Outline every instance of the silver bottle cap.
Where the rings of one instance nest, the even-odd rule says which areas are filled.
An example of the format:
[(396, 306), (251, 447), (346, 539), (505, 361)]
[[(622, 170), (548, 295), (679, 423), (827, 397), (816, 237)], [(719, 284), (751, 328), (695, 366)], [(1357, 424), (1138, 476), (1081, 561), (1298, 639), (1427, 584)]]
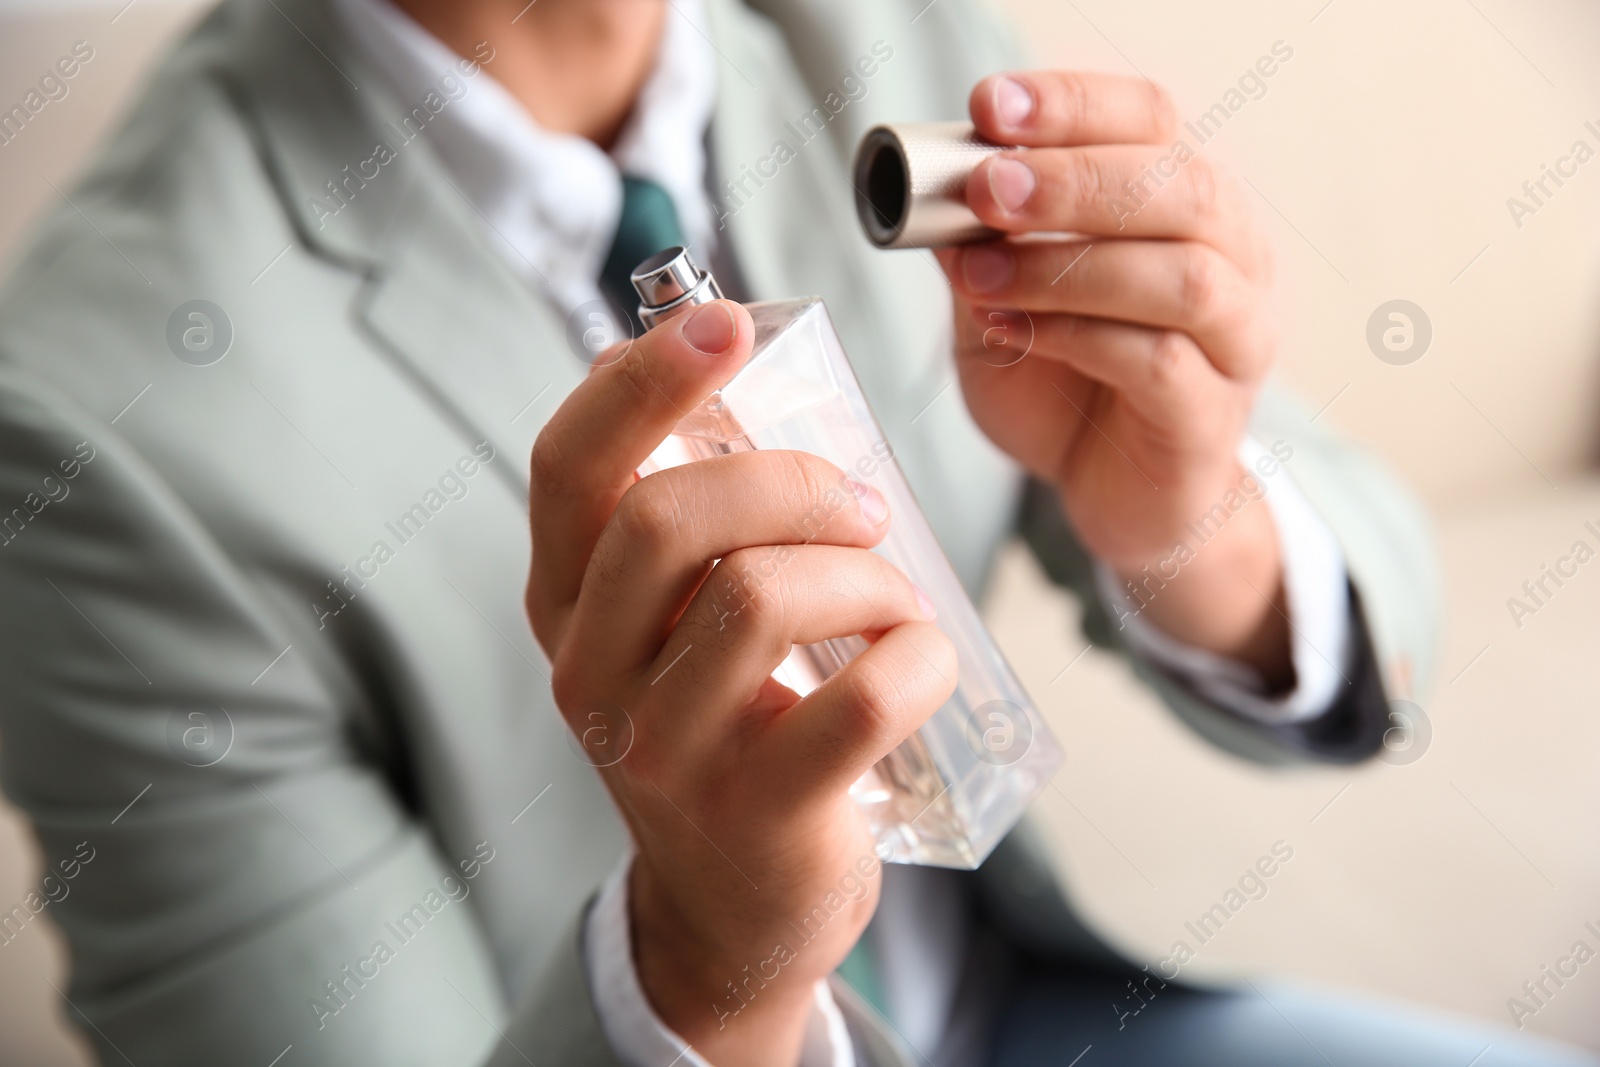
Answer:
[(722, 298), (721, 290), (710, 273), (699, 268), (688, 251), (683, 246), (671, 246), (645, 259), (632, 273), (630, 279), (641, 299), (637, 315), (647, 330), (686, 309)]
[(970, 122), (883, 124), (867, 132), (857, 150), (853, 171), (858, 217), (867, 236), (879, 248), (892, 249), (942, 246), (996, 238), (999, 233), (985, 226), (967, 207), (965, 193), (967, 180), (973, 169), (983, 160), (1006, 149), (979, 138)]

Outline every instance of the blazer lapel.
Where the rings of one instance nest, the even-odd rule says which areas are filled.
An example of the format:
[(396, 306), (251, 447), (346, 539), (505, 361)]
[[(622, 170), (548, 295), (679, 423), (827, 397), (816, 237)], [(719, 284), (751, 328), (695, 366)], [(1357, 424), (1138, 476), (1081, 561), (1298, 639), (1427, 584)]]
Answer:
[[(838, 92), (808, 89), (776, 24), (736, 0), (707, 0), (706, 6), (719, 55), (719, 99), (712, 133), (719, 216), (753, 299), (771, 299), (815, 295), (823, 297), (871, 405), (931, 523), (970, 591), (977, 592), (1012, 513), (1018, 484), (1015, 468), (983, 437), (967, 415), (953, 378), (950, 289), (936, 261), (925, 251), (885, 253), (874, 249), (859, 230), (845, 153), (859, 129), (885, 118), (874, 95), (850, 101)], [(795, 44), (813, 51), (812, 67), (836, 66), (841, 79), (860, 59), (809, 37)], [(904, 97), (888, 90), (904, 57), (894, 56), (877, 74), (888, 108)], [(817, 133), (817, 112), (830, 116)]]
[[(816, 107), (825, 109), (826, 99), (812, 100), (775, 25), (736, 0), (707, 0), (707, 10), (720, 54), (718, 103), (712, 134), (715, 193), (724, 239), (730, 242), (753, 299), (779, 299), (815, 295), (823, 298), (877, 414), (891, 438), (911, 439), (911, 418), (949, 377), (948, 295), (937, 266), (917, 253), (886, 258), (873, 250), (856, 225), (852, 189), (831, 130), (810, 134), (799, 122)], [(916, 309), (918, 314), (888, 315), (886, 308)]]
[(503, 475), (519, 497), (527, 497), (527, 456), (538, 431), (551, 412), (586, 375), (586, 365), (568, 347), (565, 328), (553, 306), (533, 292), (483, 236), (484, 224), (448, 182), (418, 181), (414, 195), (403, 208), (392, 248), (358, 302), (357, 310), (374, 340), (471, 440), (488, 440), (495, 446)]
[[(835, 144), (826, 134), (810, 136), (795, 123), (813, 107), (776, 26), (737, 0), (706, 0), (707, 14), (719, 54), (718, 97), (712, 132), (712, 170), (718, 187), (712, 191), (725, 240), (730, 242), (747, 285), (756, 299), (779, 299), (802, 296), (879, 290), (880, 285), (859, 251), (867, 245), (855, 230), (852, 196)], [(834, 308), (830, 299), (830, 311), (854, 319), (847, 308)], [(861, 322), (862, 329), (877, 333), (875, 324)]]
[(237, 22), (244, 62), (229, 65), (237, 73), (229, 89), (257, 129), (268, 171), (306, 247), (367, 277), (353, 311), (377, 346), (435, 404), (467, 441), (488, 440), (497, 450), (496, 473), (519, 498), (526, 495), (526, 456), (543, 420), (587, 372), (584, 363), (569, 349), (560, 315), (513, 271), (483, 220), (452, 183), (425, 136), (408, 133), (396, 120), (410, 111), (363, 64), (322, 0), (276, 0), (272, 5), (235, 1), (225, 10)]

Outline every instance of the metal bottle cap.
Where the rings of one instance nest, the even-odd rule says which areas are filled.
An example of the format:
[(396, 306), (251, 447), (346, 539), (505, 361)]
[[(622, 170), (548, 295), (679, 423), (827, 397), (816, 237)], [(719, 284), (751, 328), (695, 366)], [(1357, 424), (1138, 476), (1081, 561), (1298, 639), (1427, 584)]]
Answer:
[(722, 298), (722, 292), (710, 273), (699, 268), (688, 251), (683, 246), (671, 246), (647, 258), (632, 272), (630, 279), (641, 299), (638, 313), (641, 323), (648, 329), (686, 309)]
[(859, 219), (867, 237), (880, 248), (891, 249), (941, 246), (995, 238), (1000, 235), (982, 224), (967, 206), (965, 196), (967, 178), (981, 161), (1005, 149), (979, 138), (970, 122), (883, 124), (870, 130), (862, 139), (855, 158), (853, 173)]

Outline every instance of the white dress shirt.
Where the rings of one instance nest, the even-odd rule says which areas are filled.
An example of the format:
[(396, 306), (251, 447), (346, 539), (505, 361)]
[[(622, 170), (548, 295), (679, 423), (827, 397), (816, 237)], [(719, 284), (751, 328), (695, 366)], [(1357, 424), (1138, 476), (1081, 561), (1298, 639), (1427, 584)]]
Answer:
[[(494, 78), (493, 58), (471, 77), (463, 77), (459, 57), (387, 0), (333, 0), (346, 29), (406, 110), (421, 104), (449, 73), (463, 86), (425, 125), (425, 135), (455, 184), (492, 231), (511, 266), (567, 314), (601, 296), (597, 281), (620, 218), (623, 172), (654, 180), (671, 194), (686, 236), (702, 262), (711, 261), (716, 234), (706, 186), (705, 136), (715, 102), (715, 57), (700, 0), (676, 0), (667, 14), (659, 57), (616, 144), (608, 154), (584, 138), (545, 131)], [(1275, 699), (1264, 696), (1262, 681), (1241, 665), (1174, 641), (1146, 622), (1116, 580), (1101, 568), (1101, 592), (1122, 620), (1130, 643), (1214, 702), (1269, 724), (1305, 721), (1327, 709), (1335, 697), (1348, 642), (1349, 599), (1343, 558), (1335, 539), (1284, 473), (1263, 480), (1282, 544), (1297, 682), (1294, 691)], [(640, 985), (630, 949), (626, 876), (630, 854), (602, 887), (586, 923), (585, 956), (592, 996), (603, 1029), (619, 1058), (630, 1067), (709, 1066), (655, 1014)], [(960, 973), (962, 937), (919, 937), (914, 923), (893, 921), (877, 932), (879, 978), (901, 1034), (915, 1048), (931, 1053), (944, 1032), (944, 1011), (924, 1008), (951, 1004)], [(816, 1007), (805, 1037), (801, 1067), (854, 1067), (855, 1057), (842, 1019), (826, 983), (817, 983)], [(898, 871), (886, 881), (880, 907), (901, 917), (952, 914), (953, 882)], [(1248, 469), (1262, 450), (1248, 441), (1240, 449)]]
[(658, 61), (609, 155), (584, 137), (545, 131), (493, 77), (493, 58), (473, 78), (460, 78), (460, 57), (387, 0), (335, 0), (335, 8), (354, 40), (406, 110), (420, 105), (447, 74), (456, 74), (465, 91), (447, 103), (424, 127), (426, 136), (460, 192), (486, 221), (511, 265), (567, 313), (601, 296), (598, 281), (621, 215), (623, 172), (656, 181), (671, 194), (685, 235), (701, 262), (710, 262), (715, 245), (715, 219), (703, 188), (707, 161), (702, 141), (715, 103), (715, 60), (699, 0), (674, 3), (667, 13)]

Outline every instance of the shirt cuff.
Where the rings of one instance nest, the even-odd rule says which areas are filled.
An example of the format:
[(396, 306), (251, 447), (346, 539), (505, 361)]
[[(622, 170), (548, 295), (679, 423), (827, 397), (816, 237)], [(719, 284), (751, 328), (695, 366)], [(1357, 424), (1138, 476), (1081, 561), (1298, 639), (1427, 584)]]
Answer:
[[(628, 875), (634, 855), (630, 849), (604, 884), (586, 920), (584, 950), (591, 995), (603, 1031), (613, 1051), (626, 1067), (708, 1067), (712, 1066), (659, 1018), (645, 997), (632, 957), (628, 907)], [(824, 980), (815, 986), (815, 1007), (807, 1026), (798, 1067), (856, 1067), (853, 1047), (844, 1020)]]
[(1237, 487), (1198, 521), (1187, 524), (1184, 546), (1195, 555), (1246, 502), (1264, 498), (1272, 515), (1280, 542), (1295, 681), (1294, 689), (1278, 697), (1265, 697), (1266, 685), (1259, 672), (1242, 663), (1173, 639), (1140, 615), (1143, 605), (1128, 594), (1125, 582), (1097, 560), (1094, 566), (1097, 588), (1118, 623), (1130, 647), (1166, 671), (1182, 679), (1211, 703), (1267, 725), (1304, 723), (1325, 713), (1336, 703), (1345, 680), (1344, 666), (1349, 657), (1351, 604), (1346, 563), (1338, 541), (1283, 468), (1294, 452), (1285, 441), (1268, 450), (1252, 437), (1244, 439), (1238, 457), (1246, 472)]

